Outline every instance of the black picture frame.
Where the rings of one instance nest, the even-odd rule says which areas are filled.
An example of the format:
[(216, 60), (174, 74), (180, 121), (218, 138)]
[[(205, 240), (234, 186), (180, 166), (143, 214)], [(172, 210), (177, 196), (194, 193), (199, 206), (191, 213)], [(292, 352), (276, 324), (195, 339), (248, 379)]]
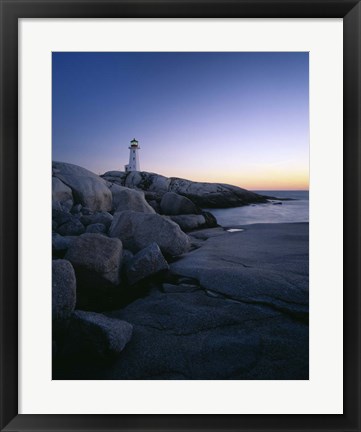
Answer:
[[(1, 25), (1, 120), (0, 169), (1, 181), (0, 204), (0, 286), (1, 346), (0, 431), (86, 431), (151, 431), (197, 431), (201, 430), (220, 431), (345, 431), (360, 431), (360, 389), (360, 266), (361, 153), (360, 149), (361, 125), (361, 3), (353, 0), (260, 0), (204, 0), (189, 1), (153, 0), (146, 1), (98, 0), (49, 0), (45, 1), (27, 0), (0, 0)], [(344, 414), (340, 415), (82, 415), (18, 415), (18, 177), (18, 18), (124, 18), (136, 17), (151, 18), (236, 18), (343, 18), (344, 52), (343, 66), (344, 74), (344, 290)]]

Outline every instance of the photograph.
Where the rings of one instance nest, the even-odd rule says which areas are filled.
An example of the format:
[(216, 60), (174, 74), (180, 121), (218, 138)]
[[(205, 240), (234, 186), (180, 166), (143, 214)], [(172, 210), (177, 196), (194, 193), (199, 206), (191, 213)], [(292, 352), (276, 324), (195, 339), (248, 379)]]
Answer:
[(309, 51), (102, 52), (69, 52), (55, 51), (51, 53), (52, 123), (52, 380), (309, 380), (309, 152), (310, 144), (309, 71)]

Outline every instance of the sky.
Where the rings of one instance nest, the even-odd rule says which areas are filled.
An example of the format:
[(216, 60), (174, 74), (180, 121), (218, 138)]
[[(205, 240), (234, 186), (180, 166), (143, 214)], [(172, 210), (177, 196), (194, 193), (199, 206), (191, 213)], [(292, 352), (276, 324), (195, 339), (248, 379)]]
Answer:
[(57, 52), (52, 54), (52, 138), (53, 160), (74, 163), (99, 174), (112, 170), (124, 171), (124, 165), (128, 163), (130, 139), (136, 138), (139, 142), (140, 170), (172, 177), (181, 177), (196, 181), (229, 183), (252, 190), (308, 190), (309, 164), (309, 58), (307, 52), (146, 52)]

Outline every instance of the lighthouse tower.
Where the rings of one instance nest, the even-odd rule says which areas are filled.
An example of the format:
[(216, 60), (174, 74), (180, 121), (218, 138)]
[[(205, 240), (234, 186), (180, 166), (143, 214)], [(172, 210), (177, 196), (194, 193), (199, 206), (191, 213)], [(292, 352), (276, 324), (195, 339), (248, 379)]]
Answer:
[(125, 172), (136, 171), (140, 171), (140, 168), (138, 151), (140, 148), (138, 144), (138, 141), (134, 138), (130, 143), (129, 150), (130, 148), (129, 163), (130, 164), (125, 165)]

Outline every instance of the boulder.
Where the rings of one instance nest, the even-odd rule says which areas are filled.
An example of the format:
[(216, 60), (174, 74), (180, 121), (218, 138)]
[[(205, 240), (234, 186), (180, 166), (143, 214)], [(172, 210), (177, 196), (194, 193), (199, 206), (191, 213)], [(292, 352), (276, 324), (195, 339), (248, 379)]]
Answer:
[(76, 239), (70, 246), (67, 252), (66, 257), (73, 265), (76, 270), (80, 270), (98, 275), (107, 283), (118, 285), (120, 281), (119, 278), (119, 273), (121, 265), (122, 251), (122, 244), (119, 239), (109, 238), (99, 234), (85, 233)]
[(119, 354), (124, 348), (131, 338), (133, 329), (132, 325), (125, 321), (107, 317), (103, 314), (78, 310), (73, 313), (69, 328), (68, 335), (63, 355), (71, 357), (83, 357), (86, 361), (91, 359), (104, 360), (111, 358)]
[(160, 207), (163, 214), (170, 215), (196, 214), (200, 213), (199, 211), (192, 201), (185, 197), (173, 192), (168, 192), (163, 195), (160, 203)]
[(65, 211), (64, 210), (61, 206), (60, 204), (61, 203), (55, 202), (59, 204), (59, 206), (53, 207), (52, 210), (52, 220), (56, 222), (58, 225), (59, 226), (65, 223), (70, 221), (73, 217), (69, 212)]
[(127, 173), (126, 172), (116, 171), (109, 171), (100, 176), (103, 178), (107, 181), (120, 186), (124, 186), (126, 175), (127, 177)]
[[(114, 209), (118, 212), (128, 210), (147, 213), (155, 213), (155, 211), (147, 202), (144, 197), (144, 193), (133, 189), (125, 188), (121, 188), (123, 189), (118, 191), (115, 196)], [(119, 186), (116, 187), (120, 188)]]
[(62, 236), (56, 233), (52, 233), (52, 249), (53, 253), (64, 253), (69, 247), (76, 237), (72, 236)]
[(204, 216), (202, 215), (180, 215), (176, 216), (170, 216), (171, 220), (178, 224), (183, 231), (189, 231), (200, 228), (201, 226), (205, 225), (206, 221)]
[(91, 224), (87, 226), (86, 231), (86, 233), (97, 233), (102, 234), (106, 233), (106, 227), (104, 224), (98, 223), (94, 223), (96, 224)]
[(206, 211), (202, 211), (202, 215), (204, 216), (207, 228), (213, 228), (218, 226), (218, 223), (216, 217), (210, 212)]
[(54, 331), (58, 330), (64, 327), (74, 310), (76, 302), (76, 279), (74, 270), (70, 262), (66, 260), (61, 259), (52, 261), (52, 318), (54, 329)]
[(124, 186), (131, 188), (138, 188), (147, 191), (156, 192), (161, 195), (169, 191), (170, 180), (167, 177), (152, 173), (134, 171), (130, 171), (127, 175), (124, 182)]
[(69, 203), (71, 203), (70, 209), (72, 207), (73, 203), (73, 197), (72, 190), (58, 178), (56, 177), (52, 177), (52, 201), (54, 202), (58, 202), (62, 204), (66, 203), (66, 207), (68, 207)]
[(108, 211), (112, 209), (112, 194), (107, 185), (106, 181), (90, 171), (78, 166), (72, 164), (60, 162), (53, 162), (53, 175), (60, 180), (66, 185), (71, 188), (74, 199), (74, 201), (88, 208), (93, 211)]
[(70, 212), (73, 214), (76, 214), (80, 213), (80, 212), (82, 208), (81, 204), (77, 204), (73, 206)]
[(157, 213), (161, 213), (161, 211), (160, 204), (155, 200), (149, 200), (148, 203), (155, 211)]
[(85, 229), (83, 225), (77, 218), (73, 217), (68, 221), (57, 228), (57, 231), (60, 235), (65, 236), (71, 236), (83, 234), (85, 231)]
[(190, 241), (187, 235), (183, 233), (177, 224), (170, 220), (157, 214), (144, 213), (131, 211), (124, 211), (115, 214), (114, 218), (109, 231), (110, 237), (115, 237), (121, 239), (125, 248), (129, 249), (133, 252), (138, 252), (154, 242), (158, 244), (163, 254), (174, 256), (179, 255), (187, 251), (190, 246)]
[(128, 263), (126, 273), (128, 282), (132, 285), (136, 283), (160, 272), (169, 269), (168, 263), (163, 256), (161, 251), (159, 247), (156, 243), (152, 243), (144, 249), (137, 253)]
[(106, 212), (97, 212), (95, 213), (81, 216), (81, 222), (86, 226), (90, 225), (91, 224), (95, 224), (99, 223), (104, 225), (108, 229), (113, 219), (113, 217), (110, 213)]

